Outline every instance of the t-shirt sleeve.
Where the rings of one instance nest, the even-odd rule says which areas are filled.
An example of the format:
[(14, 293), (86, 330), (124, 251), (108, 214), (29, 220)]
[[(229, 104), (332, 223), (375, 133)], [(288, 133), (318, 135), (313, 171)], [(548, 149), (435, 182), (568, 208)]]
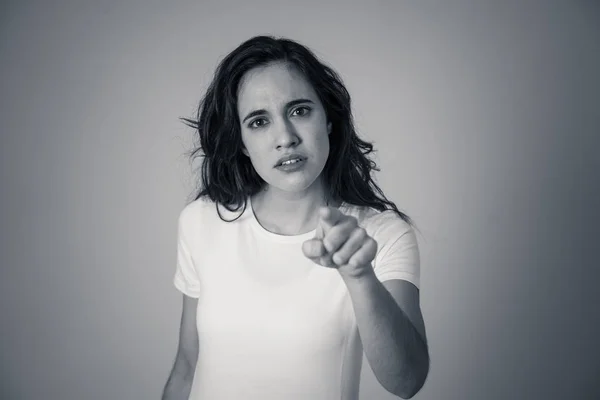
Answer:
[(373, 265), (375, 274), (381, 282), (394, 279), (400, 279), (408, 281), (412, 283), (418, 288), (420, 287), (420, 257), (418, 243), (414, 228), (391, 211), (387, 211), (377, 219), (377, 226), (375, 230), (374, 237), (378, 244), (378, 249)]
[(198, 274), (188, 246), (186, 231), (187, 227), (186, 226), (188, 210), (184, 209), (181, 213), (178, 220), (177, 247), (176, 269), (173, 282), (175, 287), (180, 291), (189, 297), (198, 298), (200, 293), (200, 284)]

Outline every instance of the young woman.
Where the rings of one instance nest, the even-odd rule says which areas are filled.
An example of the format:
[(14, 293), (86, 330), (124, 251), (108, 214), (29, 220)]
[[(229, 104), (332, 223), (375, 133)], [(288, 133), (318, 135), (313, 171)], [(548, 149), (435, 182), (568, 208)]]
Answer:
[(424, 324), (419, 304), (419, 251), (411, 220), (386, 198), (370, 175), (376, 164), (367, 157), (373, 146), (359, 138), (354, 129), (349, 95), (337, 73), (319, 61), (309, 49), (291, 40), (262, 36), (246, 41), (222, 60), (194, 120), (184, 120), (198, 131), (200, 145), (191, 155), (202, 156), (201, 189), (196, 198), (182, 210), (179, 219), (177, 265), (173, 284), (184, 294), (177, 356), (162, 399), (308, 399), (312, 400), (357, 399), (363, 351), (381, 386), (400, 397), (410, 398), (421, 389), (429, 370), (429, 357)]

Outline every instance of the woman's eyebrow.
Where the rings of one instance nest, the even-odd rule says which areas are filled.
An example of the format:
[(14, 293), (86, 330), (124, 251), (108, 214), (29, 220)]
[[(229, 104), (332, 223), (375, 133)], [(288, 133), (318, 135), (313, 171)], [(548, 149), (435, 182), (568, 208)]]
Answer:
[(267, 112), (267, 111), (263, 109), (259, 109), (251, 112), (243, 119), (242, 123), (243, 123), (250, 118), (251, 118), (258, 115), (266, 114)]
[(313, 101), (309, 99), (305, 99), (301, 98), (301, 99), (292, 100), (286, 104), (286, 108), (289, 108), (296, 105), (304, 103), (309, 103), (314, 104), (314, 102)]
[[(301, 98), (300, 99), (296, 99), (286, 103), (286, 108), (289, 108), (299, 104), (307, 103), (314, 104), (313, 100)], [(242, 123), (243, 123), (250, 118), (259, 115), (267, 114), (267, 111), (264, 109), (258, 109), (260, 110), (255, 110), (251, 112), (243, 119)]]

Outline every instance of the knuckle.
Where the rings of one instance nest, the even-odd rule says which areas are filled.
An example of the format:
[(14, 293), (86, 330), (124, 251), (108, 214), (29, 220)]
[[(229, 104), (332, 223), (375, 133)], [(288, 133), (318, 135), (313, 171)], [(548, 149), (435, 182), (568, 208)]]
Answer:
[(336, 248), (338, 240), (337, 241), (336, 237), (331, 237), (330, 235), (330, 237), (323, 241), (323, 248), (325, 252), (330, 251), (331, 251)]
[(370, 246), (371, 250), (373, 253), (374, 254), (377, 252), (378, 248), (378, 243), (373, 239), (371, 239), (370, 242)]
[(376, 240), (371, 237), (370, 236), (367, 240), (367, 243), (371, 246), (375, 248), (377, 248), (377, 244)]
[(362, 239), (366, 237), (367, 235), (367, 233), (365, 229), (361, 227), (360, 227), (355, 230), (355, 234), (357, 238)]
[(333, 261), (337, 264), (343, 264), (345, 261), (343, 255), (339, 253), (335, 253), (333, 257), (332, 256)]

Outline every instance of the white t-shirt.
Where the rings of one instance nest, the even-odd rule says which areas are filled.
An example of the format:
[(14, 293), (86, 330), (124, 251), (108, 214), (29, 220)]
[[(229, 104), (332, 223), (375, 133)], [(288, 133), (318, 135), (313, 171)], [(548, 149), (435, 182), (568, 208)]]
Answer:
[[(250, 201), (241, 217), (233, 222), (222, 221), (217, 213), (215, 203), (200, 198), (182, 209), (179, 219), (177, 265), (173, 284), (184, 294), (198, 299), (197, 318), (199, 353), (190, 399), (309, 400), (358, 399), (360, 374), (363, 353), (349, 293), (337, 270), (321, 266), (306, 258), (302, 251), (302, 243), (314, 237), (315, 231), (293, 236), (285, 236), (266, 231), (255, 218)], [(370, 208), (342, 204), (341, 211), (357, 218), (359, 223), (378, 244), (377, 256), (372, 264), (378, 280), (404, 279), (419, 287), (420, 263), (417, 241), (413, 228), (391, 211), (380, 212)], [(221, 215), (228, 221), (240, 215), (219, 207)]]

